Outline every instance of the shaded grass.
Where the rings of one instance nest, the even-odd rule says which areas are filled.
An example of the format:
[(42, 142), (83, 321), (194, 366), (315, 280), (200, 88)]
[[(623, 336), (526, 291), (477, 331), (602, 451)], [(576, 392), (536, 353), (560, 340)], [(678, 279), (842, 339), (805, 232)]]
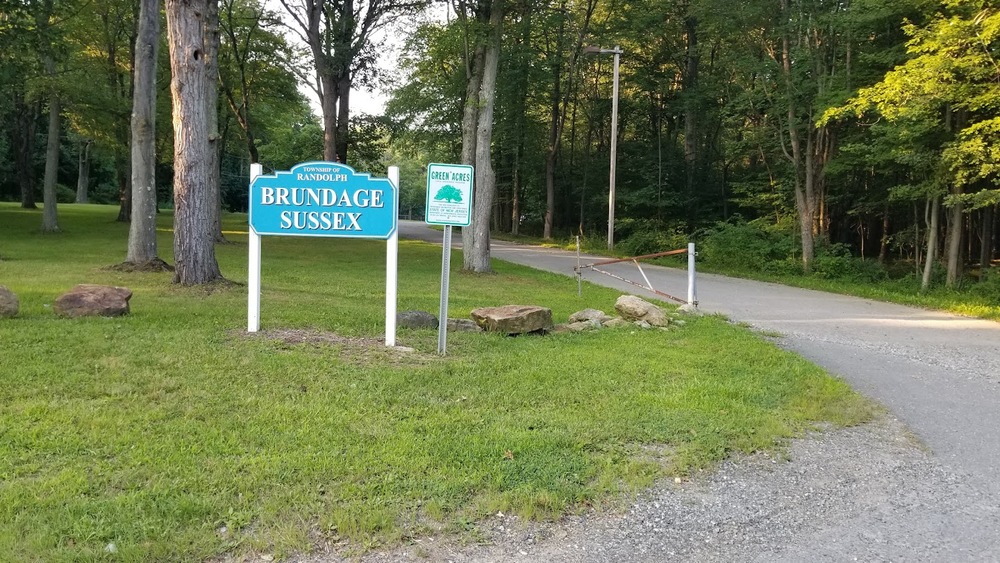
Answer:
[[(841, 382), (748, 331), (712, 317), (692, 319), (681, 329), (665, 332), (627, 328), (588, 333), (512, 338), (491, 334), (450, 334), (448, 358), (437, 357), (435, 331), (400, 331), (399, 343), (417, 349), (408, 355), (349, 343), (290, 343), (263, 335), (245, 337), (246, 286), (175, 287), (168, 273), (122, 273), (105, 268), (124, 258), (127, 226), (112, 222), (117, 209), (98, 206), (60, 205), (62, 234), (39, 235), (40, 215), (0, 203), (0, 282), (19, 293), (22, 315), (0, 322), (0, 561), (190, 561), (230, 552), (265, 551), (284, 554), (306, 549), (319, 538), (348, 542), (349, 549), (362, 550), (440, 531), (463, 533), (497, 510), (543, 520), (587, 506), (614, 504), (664, 475), (682, 475), (711, 465), (731, 453), (780, 447), (784, 439), (816, 423), (854, 424), (869, 418), (872, 407)], [(384, 312), (384, 242), (277, 237), (264, 239), (262, 329), (307, 328), (355, 337), (381, 337)], [(586, 306), (610, 310), (618, 293), (594, 286), (577, 299), (572, 280), (496, 261), (497, 275), (452, 274), (450, 310), (458, 318), (478, 306), (527, 303), (551, 307), (558, 321)], [(61, 291), (82, 282), (124, 285), (134, 290), (132, 315), (116, 319), (57, 320), (48, 307)], [(400, 251), (400, 309), (437, 310), (440, 249), (403, 240)], [(226, 218), (231, 244), (216, 247), (222, 272), (237, 283), (246, 282), (245, 215)], [(160, 255), (170, 263), (170, 216), (161, 216)]]

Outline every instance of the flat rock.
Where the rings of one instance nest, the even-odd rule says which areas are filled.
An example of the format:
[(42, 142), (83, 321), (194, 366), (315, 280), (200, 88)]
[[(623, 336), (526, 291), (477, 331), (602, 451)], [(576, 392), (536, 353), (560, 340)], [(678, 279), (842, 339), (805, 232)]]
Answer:
[(661, 308), (651, 303), (633, 295), (622, 295), (616, 300), (615, 308), (623, 318), (629, 321), (644, 321), (650, 325), (655, 326), (668, 326), (670, 319)]
[(602, 323), (605, 328), (613, 328), (623, 326), (630, 325), (631, 323), (620, 317), (614, 317)]
[(398, 327), (402, 328), (417, 329), (433, 329), (438, 328), (439, 322), (436, 316), (428, 312), (416, 310), (399, 311), (396, 316)]
[(130, 313), (129, 302), (133, 292), (127, 288), (89, 284), (79, 284), (66, 293), (57, 298), (52, 307), (58, 315), (66, 317), (96, 316), (115, 317)]
[(564, 325), (567, 330), (571, 332), (580, 332), (602, 327), (599, 323), (595, 324), (595, 322), (586, 320), (582, 321), (572, 322)]
[(4, 318), (15, 317), (19, 311), (19, 301), (16, 295), (8, 288), (6, 286), (0, 285), (0, 318)]
[(465, 319), (448, 319), (447, 324), (447, 330), (450, 332), (482, 332), (483, 329), (473, 320)]
[(577, 312), (570, 315), (569, 320), (570, 324), (583, 321), (597, 321), (598, 324), (603, 323), (611, 319), (612, 317), (604, 312), (596, 309), (589, 308)]
[(512, 305), (497, 307), (486, 307), (473, 310), (470, 314), (476, 323), (485, 330), (499, 332), (507, 334), (521, 334), (547, 330), (553, 328), (552, 313), (551, 309), (537, 306)]

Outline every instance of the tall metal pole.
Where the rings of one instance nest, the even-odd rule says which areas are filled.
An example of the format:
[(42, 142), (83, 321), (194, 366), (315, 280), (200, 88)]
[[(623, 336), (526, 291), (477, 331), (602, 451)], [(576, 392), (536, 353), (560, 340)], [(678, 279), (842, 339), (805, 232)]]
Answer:
[(614, 248), (614, 242), (615, 203), (616, 197), (615, 192), (618, 114), (619, 82), (619, 60), (621, 52), (619, 46), (616, 45), (614, 49), (613, 91), (612, 106), (611, 139), (610, 151), (609, 198), (608, 231), (607, 242), (609, 251)]

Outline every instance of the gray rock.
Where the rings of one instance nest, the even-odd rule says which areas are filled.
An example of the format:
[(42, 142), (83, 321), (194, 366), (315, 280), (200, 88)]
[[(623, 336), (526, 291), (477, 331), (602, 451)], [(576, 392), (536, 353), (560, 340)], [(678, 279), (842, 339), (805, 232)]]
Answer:
[(0, 285), (0, 318), (15, 317), (19, 311), (19, 301), (17, 297), (10, 289), (5, 286)]
[(635, 320), (637, 321), (633, 321), (633, 324), (638, 327), (644, 329), (649, 329), (653, 327), (653, 325), (647, 321), (645, 320)]
[(570, 324), (582, 321), (592, 321), (596, 320), (599, 324), (611, 319), (612, 317), (602, 311), (590, 308), (576, 312), (569, 316), (569, 322)]
[(89, 284), (80, 284), (58, 298), (54, 303), (53, 308), (56, 314), (66, 317), (97, 316), (115, 317), (130, 313), (129, 301), (132, 296), (132, 291), (127, 288)]
[(623, 326), (630, 325), (630, 323), (624, 319), (620, 317), (614, 317), (602, 323), (605, 328), (613, 328)]
[(566, 329), (571, 332), (580, 332), (597, 328), (601, 328), (599, 323), (595, 325), (593, 321), (577, 321), (565, 325)]
[(474, 321), (467, 319), (448, 319), (447, 324), (447, 330), (450, 332), (481, 332), (483, 329)]
[(471, 316), (479, 326), (488, 331), (501, 332), (507, 334), (521, 334), (548, 330), (553, 327), (552, 314), (551, 309), (537, 306), (510, 305), (499, 307), (486, 307), (473, 310)]
[(699, 315), (701, 314), (696, 305), (690, 304), (685, 304), (677, 308), (677, 312), (690, 315)]
[(618, 298), (615, 305), (616, 310), (620, 313), (623, 318), (630, 321), (644, 321), (653, 326), (667, 326), (669, 323), (669, 318), (661, 308), (638, 297), (631, 295), (623, 295)]
[(436, 316), (428, 312), (416, 310), (399, 311), (396, 316), (397, 320), (397, 324), (400, 328), (417, 329), (434, 329), (439, 326), (439, 322)]

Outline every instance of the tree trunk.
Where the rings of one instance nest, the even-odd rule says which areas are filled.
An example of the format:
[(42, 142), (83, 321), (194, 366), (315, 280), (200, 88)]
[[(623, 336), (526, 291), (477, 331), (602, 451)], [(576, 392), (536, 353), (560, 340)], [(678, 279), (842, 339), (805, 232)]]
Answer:
[(210, 199), (215, 202), (211, 209), (211, 220), (213, 237), (216, 243), (227, 243), (222, 231), (221, 218), (221, 147), (219, 125), (219, 94), (218, 90), (219, 78), (218, 58), (221, 38), (220, 33), (218, 0), (209, 0), (204, 29), (205, 64), (207, 76), (206, 85), (206, 115), (208, 120), (209, 150), (209, 177)]
[(964, 228), (963, 215), (964, 207), (961, 201), (954, 203), (949, 214), (948, 244), (947, 249), (947, 263), (946, 286), (950, 288), (954, 287), (960, 280), (962, 275), (962, 240)]
[(980, 257), (979, 261), (980, 265), (980, 277), (983, 277), (987, 269), (991, 267), (994, 247), (993, 230), (994, 232), (994, 206), (989, 206), (983, 209), (982, 215), (981, 236)]
[(132, 210), (131, 173), (131, 163), (130, 158), (125, 157), (124, 155), (118, 154), (115, 159), (116, 169), (116, 175), (119, 192), (119, 199), (120, 205), (119, 214), (116, 220), (118, 222), (130, 222)]
[(890, 227), (889, 204), (887, 203), (884, 209), (882, 217), (882, 230), (880, 242), (880, 249), (878, 257), (878, 261), (880, 265), (884, 265), (887, 258), (890, 237), (889, 233)]
[[(48, 133), (45, 169), (43, 187), (43, 211), (42, 232), (58, 232), (60, 229), (58, 225), (57, 200), (57, 178), (60, 150), (60, 117), (61, 105), (59, 95), (53, 90), (50, 94)], [(54, 62), (53, 67), (51, 74), (54, 74)]]
[(75, 203), (88, 203), (89, 195), (89, 181), (90, 163), (89, 159), (90, 149), (93, 141), (88, 139), (82, 142), (78, 160), (78, 176), (77, 189)]
[(686, 70), (684, 78), (685, 107), (684, 122), (684, 149), (686, 180), (686, 191), (689, 228), (694, 228), (697, 216), (696, 186), (698, 162), (698, 110), (695, 91), (698, 82), (699, 60), (697, 37), (697, 18), (688, 16), (685, 20), (685, 29), (687, 38), (686, 51)]
[(347, 163), (348, 155), (349, 129), (350, 105), (350, 95), (351, 83), (349, 72), (345, 71), (344, 76), (342, 76), (338, 82), (338, 106), (337, 127), (336, 152), (339, 162)]
[(490, 251), (490, 220), (495, 189), (495, 177), (491, 157), (494, 105), (503, 16), (503, 0), (494, 0), (489, 20), (492, 31), (492, 36), (486, 48), (483, 67), (483, 76), (479, 96), (481, 108), (478, 115), (476, 137), (476, 159), (475, 172), (476, 180), (472, 223), (470, 227), (472, 234), (472, 245), (463, 247), (464, 269), (482, 273), (491, 272)]
[(13, 127), (11, 131), (12, 147), (14, 159), (14, 170), (17, 176), (21, 199), (21, 208), (28, 209), (36, 209), (34, 155), (36, 128), (36, 121), (38, 113), (38, 103), (26, 104), (23, 91), (15, 91), (13, 98)]
[(131, 174), (132, 208), (126, 262), (137, 264), (147, 264), (158, 259), (157, 252), (156, 225), (157, 197), (155, 177), (155, 162), (156, 72), (159, 41), (159, 0), (142, 0), (141, 2), (135, 51), (133, 105), (131, 120)]
[(562, 58), (565, 29), (565, 13), (566, 3), (562, 2), (560, 8), (563, 14), (559, 19), (559, 25), (557, 39), (554, 51), (555, 63), (551, 65), (553, 80), (549, 108), (550, 118), (549, 143), (546, 158), (545, 173), (546, 195), (546, 203), (543, 230), (543, 239), (550, 240), (552, 236), (555, 208), (555, 171), (559, 152), (561, 135), (562, 75), (563, 69)]
[[(466, 96), (463, 112), (462, 133), (462, 164), (476, 166), (477, 125), (479, 120), (480, 104), (480, 93), (483, 77), (485, 48), (480, 42), (475, 47), (471, 52), (467, 51), (466, 70), (467, 85)], [(471, 263), (468, 257), (473, 246), (474, 240), (474, 234), (473, 225), (462, 228), (464, 268), (471, 269)], [(477, 183), (473, 191), (478, 191), (479, 187)]]
[(210, 185), (212, 141), (209, 136), (208, 99), (209, 64), (206, 59), (207, 17), (211, 3), (217, 4), (217, 0), (167, 0), (166, 9), (171, 68), (171, 90), (173, 102), (174, 146), (174, 193), (175, 207), (174, 230), (175, 283), (186, 285), (209, 283), (222, 278), (215, 255), (212, 219), (213, 208), (216, 204)]
[(927, 248), (921, 286), (921, 290), (925, 291), (930, 287), (933, 268), (938, 253), (937, 249), (940, 212), (940, 198), (934, 195), (931, 202), (930, 219), (928, 222), (927, 239)]

